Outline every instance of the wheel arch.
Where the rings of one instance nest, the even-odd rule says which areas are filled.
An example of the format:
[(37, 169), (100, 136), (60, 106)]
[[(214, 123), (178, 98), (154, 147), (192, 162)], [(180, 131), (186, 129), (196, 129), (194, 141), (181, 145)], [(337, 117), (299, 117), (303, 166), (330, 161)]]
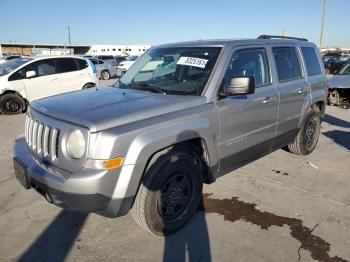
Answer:
[(203, 170), (205, 170), (203, 179), (205, 183), (210, 183), (214, 181), (215, 173), (218, 163), (215, 142), (209, 132), (208, 120), (203, 121), (198, 120), (191, 123), (191, 126), (195, 126), (198, 128), (189, 130), (184, 128), (184, 126), (168, 127), (164, 130), (162, 129), (142, 134), (131, 143), (125, 158), (121, 172), (123, 174), (118, 181), (113, 194), (113, 198), (118, 198), (131, 197), (136, 195), (143, 176), (154, 159), (174, 148), (180, 148), (186, 150), (192, 150), (203, 162)]

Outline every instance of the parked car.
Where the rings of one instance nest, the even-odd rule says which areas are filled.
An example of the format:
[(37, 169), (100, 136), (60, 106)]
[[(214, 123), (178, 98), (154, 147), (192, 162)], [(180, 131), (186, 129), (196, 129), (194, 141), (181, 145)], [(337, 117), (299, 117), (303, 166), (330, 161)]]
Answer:
[(334, 105), (348, 108), (350, 103), (350, 62), (348, 62), (343, 68), (339, 70), (339, 72), (332, 76), (331, 76), (329, 81), (330, 85), (328, 97), (328, 101), (330, 105)]
[(97, 55), (99, 56), (95, 56), (93, 57), (101, 60), (102, 60), (107, 63), (115, 67), (118, 65), (119, 61), (115, 56), (109, 55)]
[(109, 217), (123, 216), (130, 210), (136, 222), (145, 229), (157, 235), (167, 235), (183, 227), (195, 212), (201, 200), (203, 183), (212, 183), (221, 176), (280, 148), (287, 147), (294, 154), (309, 155), (316, 147), (326, 106), (328, 85), (317, 47), (303, 39), (275, 39), (271, 36), (262, 36), (257, 39), (247, 40), (219, 40), (197, 41), (163, 45), (150, 49), (132, 65), (115, 87), (100, 88), (66, 94), (36, 101), (31, 104), (27, 115), (24, 135), (17, 138), (14, 147), (14, 166), (17, 179), (27, 189), (34, 188), (51, 203), (67, 209), (85, 212), (94, 212)]
[(119, 63), (117, 67), (117, 76), (122, 76), (135, 62), (139, 57), (140, 56), (128, 56), (125, 61)]
[(348, 63), (350, 62), (350, 57), (348, 56), (323, 56), (323, 60), (325, 68), (329, 75), (330, 74), (335, 74)]
[(64, 56), (58, 56), (56, 57), (26, 57), (14, 59), (0, 65), (0, 112), (3, 114), (15, 114), (25, 111), (29, 102), (46, 97), (94, 86), (99, 82), (94, 72), (92, 67), (86, 59), (76, 57)]
[(99, 79), (106, 80), (110, 79), (112, 75), (113, 76), (116, 75), (116, 68), (114, 67), (110, 64), (103, 61), (99, 59), (93, 58), (89, 58), (90, 61), (95, 65), (96, 69), (96, 74)]
[(4, 56), (0, 58), (0, 64), (1, 64), (13, 59), (21, 58), (23, 56), (17, 55), (10, 55), (8, 56)]

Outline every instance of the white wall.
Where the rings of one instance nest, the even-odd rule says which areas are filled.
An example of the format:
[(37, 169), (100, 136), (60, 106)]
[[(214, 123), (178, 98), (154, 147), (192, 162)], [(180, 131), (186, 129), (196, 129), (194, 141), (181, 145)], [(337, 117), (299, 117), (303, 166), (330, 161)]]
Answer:
[(112, 55), (116, 56), (135, 55), (140, 55), (142, 54), (152, 46), (149, 45), (91, 45), (90, 50), (87, 54), (94, 55)]

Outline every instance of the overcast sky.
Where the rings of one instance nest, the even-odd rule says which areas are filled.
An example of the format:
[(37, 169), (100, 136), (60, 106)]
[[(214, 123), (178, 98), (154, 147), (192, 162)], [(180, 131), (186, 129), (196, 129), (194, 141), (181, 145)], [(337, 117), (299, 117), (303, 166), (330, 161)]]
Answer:
[[(275, 34), (279, 35), (286, 30), (290, 36), (304, 37), (318, 44), (319, 40), (323, 0), (209, 0), (151, 0), (147, 1), (135, 0), (105, 0), (101, 1), (93, 0), (48, 0), (44, 1), (36, 0), (0, 0), (0, 42), (9, 42), (52, 43), (60, 43), (68, 42), (67, 26), (70, 26), (72, 43), (83, 44), (135, 44), (142, 43), (155, 44), (178, 41), (188, 40), (222, 38), (254, 38), (261, 34)], [(350, 47), (350, 0), (327, 0), (327, 10), (325, 22), (324, 46)]]

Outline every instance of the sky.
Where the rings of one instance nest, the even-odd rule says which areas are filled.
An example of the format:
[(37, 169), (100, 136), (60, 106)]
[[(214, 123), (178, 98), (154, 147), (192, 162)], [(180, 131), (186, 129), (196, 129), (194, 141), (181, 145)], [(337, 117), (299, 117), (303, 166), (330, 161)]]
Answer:
[[(70, 26), (71, 36), (71, 42), (75, 44), (149, 44), (154, 45), (164, 43), (203, 39), (242, 38), (255, 38), (262, 34), (268, 34), (281, 35), (283, 31), (287, 31), (289, 36), (296, 36), (306, 38), (319, 45), (323, 0), (175, 0), (122, 0), (105, 0), (101, 1), (91, 0), (0, 0), (0, 42), (13, 42), (61, 44), (68, 42), (67, 26)], [(327, 0), (324, 33), (323, 47), (350, 47), (350, 0)]]

